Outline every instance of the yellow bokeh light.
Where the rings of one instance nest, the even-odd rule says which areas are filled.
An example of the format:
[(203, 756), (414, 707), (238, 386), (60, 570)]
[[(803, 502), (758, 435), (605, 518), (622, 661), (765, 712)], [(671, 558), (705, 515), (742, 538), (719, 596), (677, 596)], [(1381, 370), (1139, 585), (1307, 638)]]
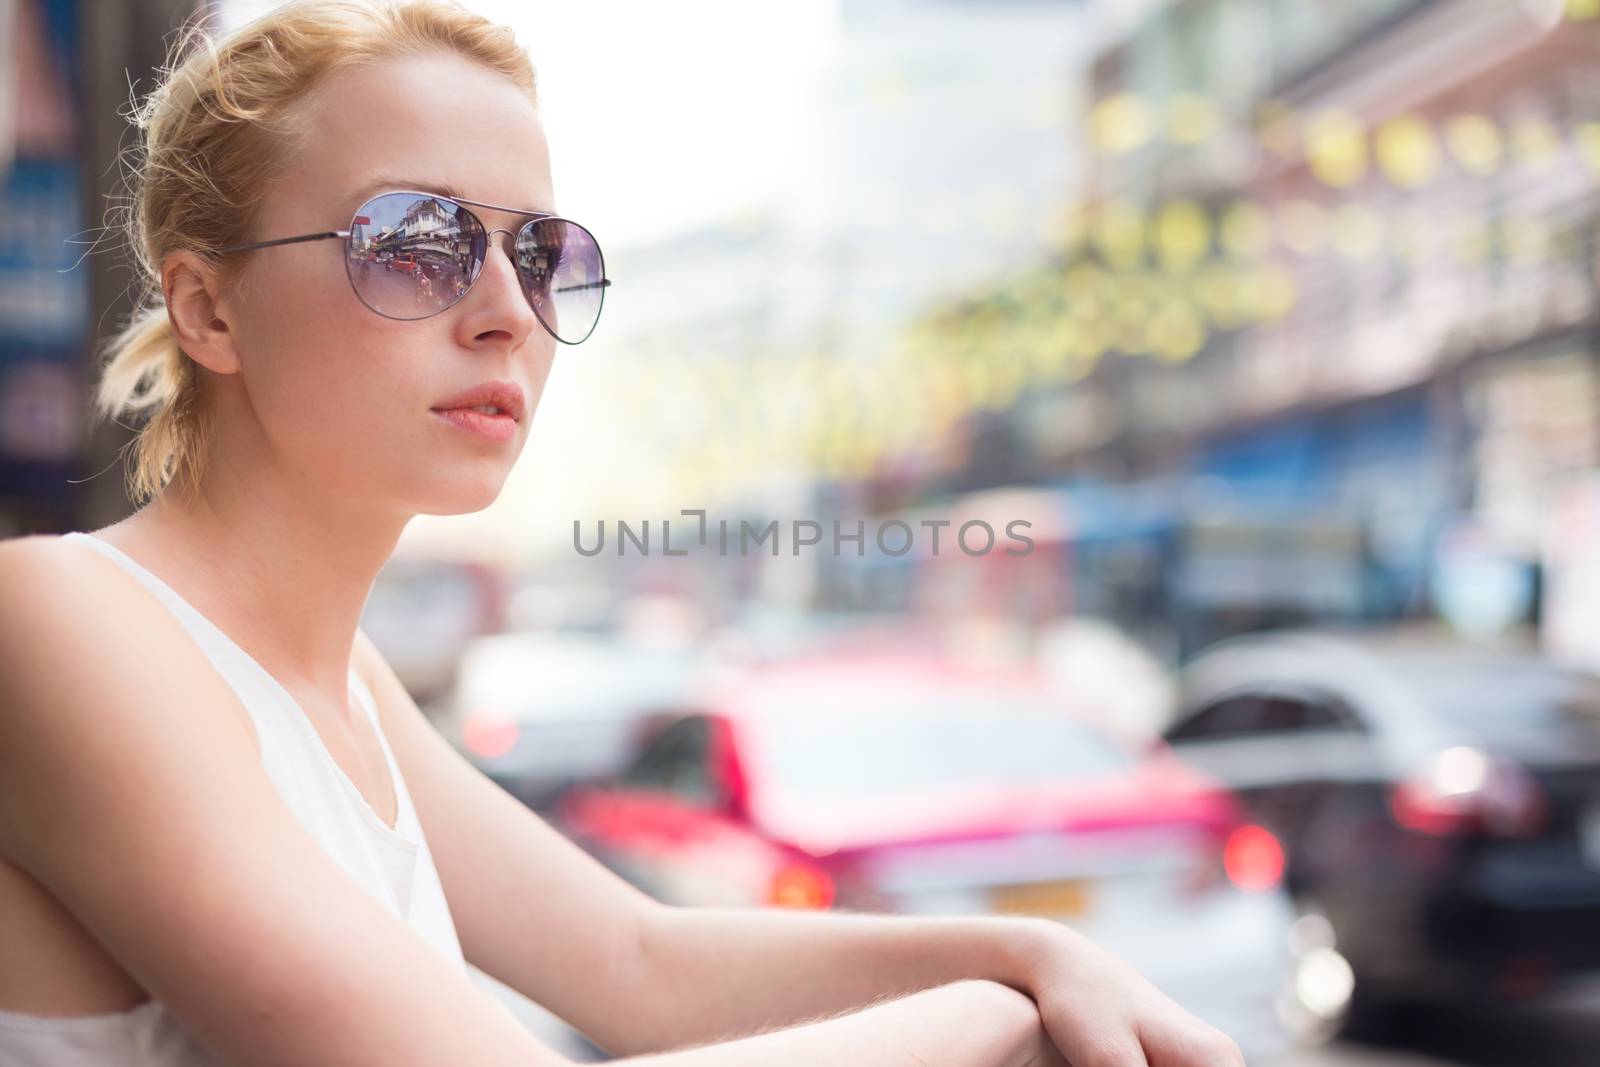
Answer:
[(1163, 267), (1170, 271), (1185, 272), (1193, 268), (1207, 253), (1211, 240), (1209, 216), (1193, 201), (1178, 200), (1167, 203), (1161, 208), (1156, 221), (1156, 244)]
[(1150, 322), (1147, 337), (1151, 354), (1164, 362), (1181, 363), (1193, 357), (1205, 343), (1207, 332), (1203, 319), (1188, 302), (1172, 302), (1165, 305)]
[(1141, 97), (1128, 93), (1119, 93), (1108, 96), (1095, 105), (1089, 117), (1090, 136), (1093, 144), (1099, 151), (1114, 155), (1124, 154), (1139, 148), (1149, 140), (1152, 124), (1149, 108)]
[(1105, 261), (1115, 267), (1126, 269), (1136, 265), (1143, 259), (1145, 242), (1145, 225), (1143, 217), (1137, 206), (1128, 200), (1115, 200), (1104, 205), (1092, 226), (1091, 239)]
[(1331, 186), (1345, 188), (1356, 184), (1366, 175), (1368, 164), (1366, 133), (1363, 125), (1357, 117), (1345, 111), (1329, 110), (1314, 115), (1305, 127), (1306, 154), (1309, 166), (1318, 179)]
[(1415, 116), (1403, 116), (1384, 123), (1375, 134), (1375, 150), (1379, 165), (1391, 181), (1405, 188), (1419, 188), (1431, 182), (1437, 173), (1439, 162), (1439, 150), (1431, 127), (1423, 120)]

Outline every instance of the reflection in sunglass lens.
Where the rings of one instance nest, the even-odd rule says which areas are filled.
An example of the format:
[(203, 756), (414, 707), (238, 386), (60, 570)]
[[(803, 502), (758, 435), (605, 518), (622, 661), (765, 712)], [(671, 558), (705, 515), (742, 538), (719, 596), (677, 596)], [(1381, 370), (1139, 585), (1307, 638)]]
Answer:
[(353, 217), (347, 247), (347, 269), (357, 295), (372, 310), (391, 319), (417, 319), (440, 312), (461, 298), (480, 272), (488, 245), (482, 224), (470, 211), (448, 200), (414, 193), (387, 193), (369, 200)]
[(605, 290), (603, 258), (596, 240), (584, 227), (567, 219), (545, 218), (530, 221), (518, 231), (516, 243), (516, 265), (528, 300), (544, 326), (561, 341), (575, 345), (588, 337), (598, 320)]

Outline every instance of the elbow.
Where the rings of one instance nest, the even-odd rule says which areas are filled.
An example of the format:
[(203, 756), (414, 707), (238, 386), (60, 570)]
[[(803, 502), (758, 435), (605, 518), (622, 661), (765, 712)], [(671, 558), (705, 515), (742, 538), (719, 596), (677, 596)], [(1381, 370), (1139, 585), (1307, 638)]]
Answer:
[(678, 999), (679, 984), (674, 975), (673, 926), (683, 909), (644, 897), (628, 928), (626, 936), (619, 937), (610, 967), (609, 998), (589, 1036), (610, 1055), (628, 1057), (649, 1054), (680, 1044), (686, 1039), (684, 1003)]

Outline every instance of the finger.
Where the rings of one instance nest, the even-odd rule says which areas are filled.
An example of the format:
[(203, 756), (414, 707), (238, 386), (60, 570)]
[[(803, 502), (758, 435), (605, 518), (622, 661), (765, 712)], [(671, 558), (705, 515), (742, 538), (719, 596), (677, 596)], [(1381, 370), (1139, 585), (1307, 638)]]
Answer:
[(1245, 1067), (1245, 1060), (1237, 1044), (1221, 1031), (1201, 1023), (1191, 1022), (1140, 1024), (1139, 1039), (1150, 1067)]
[(1072, 1048), (1065, 1051), (1071, 1067), (1149, 1067), (1149, 1062), (1134, 1033), (1126, 1030), (1107, 1030), (1085, 1035), (1075, 1042)]

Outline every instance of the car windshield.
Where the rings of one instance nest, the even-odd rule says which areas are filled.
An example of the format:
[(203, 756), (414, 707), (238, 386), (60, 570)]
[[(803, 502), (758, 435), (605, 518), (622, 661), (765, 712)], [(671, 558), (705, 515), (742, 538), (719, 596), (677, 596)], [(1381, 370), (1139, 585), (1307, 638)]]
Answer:
[(1133, 756), (1051, 704), (1008, 697), (936, 694), (864, 697), (856, 692), (819, 695), (811, 710), (791, 704), (762, 716), (753, 734), (754, 756), (769, 786), (792, 799), (834, 803), (997, 787), (1028, 787), (1117, 772), (1133, 764)]

